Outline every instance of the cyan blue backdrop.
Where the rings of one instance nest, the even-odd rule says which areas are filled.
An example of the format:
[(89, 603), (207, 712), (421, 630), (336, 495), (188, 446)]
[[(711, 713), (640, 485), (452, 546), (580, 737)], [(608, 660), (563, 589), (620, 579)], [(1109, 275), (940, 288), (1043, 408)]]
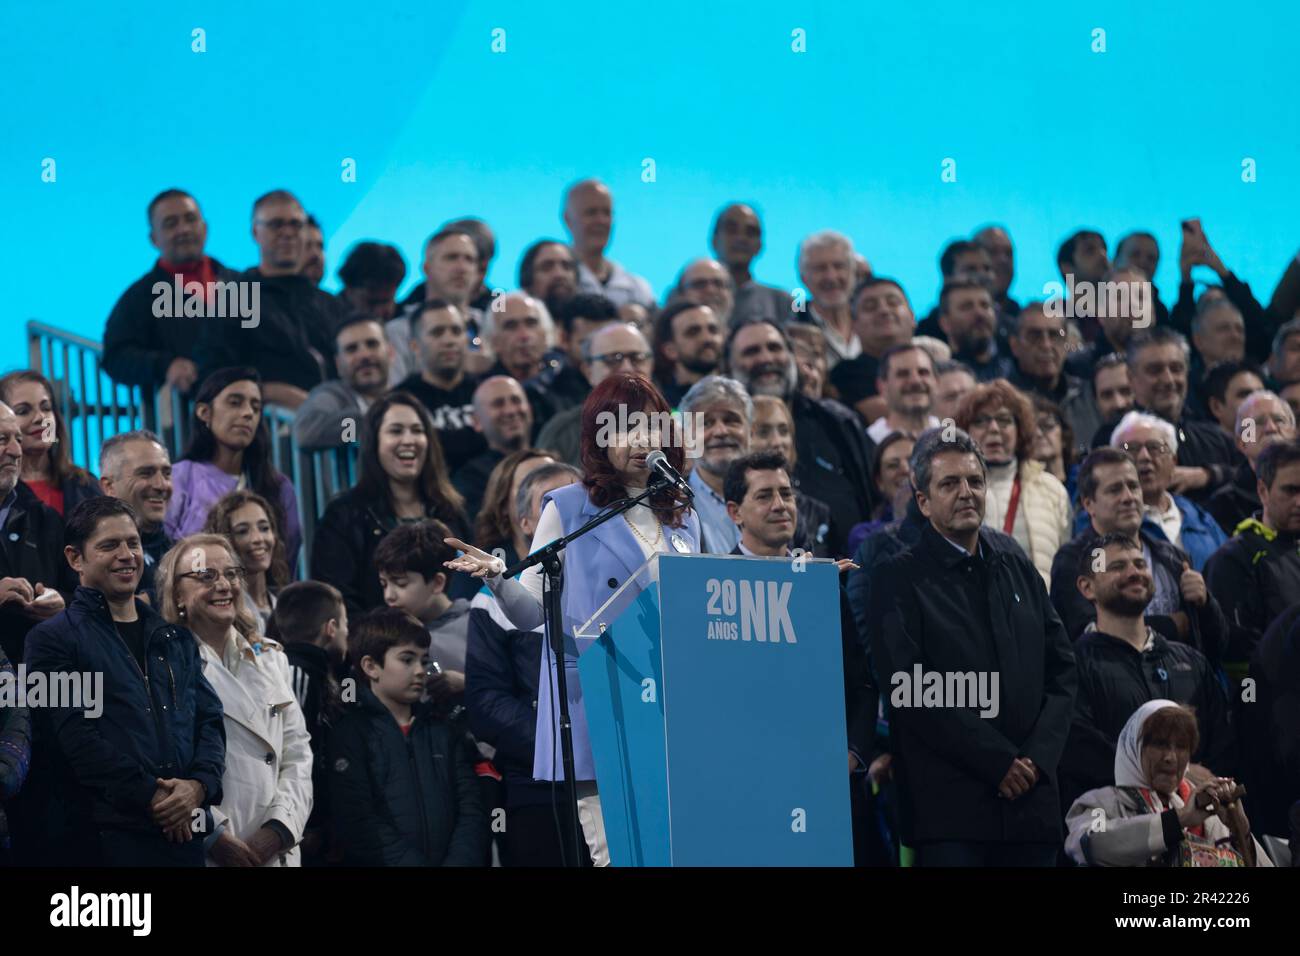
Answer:
[[(420, 242), (445, 219), (472, 213), (488, 219), (500, 238), (491, 283), (511, 287), (523, 247), (541, 235), (564, 236), (558, 210), (562, 188), (578, 176), (601, 176), (614, 189), (616, 225), (611, 254), (664, 291), (686, 259), (706, 253), (711, 216), (725, 200), (749, 199), (765, 217), (768, 249), (755, 266), (760, 279), (793, 287), (795, 243), (808, 231), (829, 226), (849, 233), (879, 273), (900, 277), (920, 314), (937, 296), (940, 246), (990, 220), (1008, 223), (1018, 251), (1016, 295), (1035, 296), (1055, 276), (1054, 246), (1077, 226), (1097, 226), (1111, 242), (1130, 228), (1151, 228), (1162, 242), (1158, 284), (1167, 300), (1176, 293), (1178, 220), (1196, 214), (1223, 257), (1266, 300), (1295, 246), (1300, 125), (1293, 48), (1300, 22), (1296, 4), (1090, 2), (1086, 5), (814, 2), (631, 3), (353, 2), (92, 3), (50, 1), (0, 9), (0, 181), (3, 185), (3, 352), (19, 365), (21, 322), (32, 316), (97, 338), (116, 295), (153, 262), (143, 207), (162, 187), (179, 186), (197, 195), (209, 220), (209, 252), (237, 267), (256, 261), (249, 228), (251, 199), (274, 186), (293, 189), (326, 226), (329, 288), (341, 256), (354, 241), (373, 237), (400, 245), (416, 282)], [(957, 182), (941, 182), (943, 159), (956, 159)], [(356, 160), (357, 182), (341, 182), (343, 159)], [(1257, 162), (1257, 182), (1241, 181), (1244, 158)], [(194, 28), (206, 30), (206, 53), (191, 51)], [(1092, 52), (1096, 28), (1106, 30), (1106, 53)], [(805, 30), (806, 53), (791, 51), (795, 29)], [(656, 163), (656, 182), (641, 181), (645, 158)], [(56, 181), (41, 181), (46, 158), (56, 160)], [(494, 29), (504, 29), (505, 53), (492, 52)]]

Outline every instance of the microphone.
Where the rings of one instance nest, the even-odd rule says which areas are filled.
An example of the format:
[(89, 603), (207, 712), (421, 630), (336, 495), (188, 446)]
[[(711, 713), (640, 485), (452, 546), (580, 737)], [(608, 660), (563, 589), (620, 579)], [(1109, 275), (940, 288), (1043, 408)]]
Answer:
[(647, 467), (673, 486), (690, 500), (694, 499), (694, 494), (688, 483), (668, 461), (663, 451), (657, 449), (650, 452), (645, 459)]

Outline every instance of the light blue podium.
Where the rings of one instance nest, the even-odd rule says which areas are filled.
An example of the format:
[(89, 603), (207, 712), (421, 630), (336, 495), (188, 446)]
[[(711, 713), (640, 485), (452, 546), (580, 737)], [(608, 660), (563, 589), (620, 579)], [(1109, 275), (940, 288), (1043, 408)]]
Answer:
[(730, 556), (661, 554), (649, 559), (575, 635), (580, 653), (578, 666), (612, 866), (852, 866), (852, 848), (837, 570), (833, 562)]

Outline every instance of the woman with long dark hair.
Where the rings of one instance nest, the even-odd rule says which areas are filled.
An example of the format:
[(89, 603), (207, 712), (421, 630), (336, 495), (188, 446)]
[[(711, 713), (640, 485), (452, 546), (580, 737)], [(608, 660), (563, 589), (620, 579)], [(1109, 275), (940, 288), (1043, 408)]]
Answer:
[(21, 469), (21, 483), (43, 503), (61, 515), (69, 514), (81, 501), (102, 495), (99, 485), (89, 473), (72, 462), (68, 428), (56, 403), (52, 384), (39, 372), (19, 369), (0, 378), (0, 399), (13, 410), (19, 425), (19, 440), (23, 450)]
[(210, 509), (220, 499), (233, 491), (253, 491), (272, 505), (279, 528), (283, 528), (288, 564), (294, 566), (302, 539), (297, 500), (291, 481), (270, 463), (271, 434), (262, 415), (263, 401), (259, 372), (250, 367), (230, 367), (214, 371), (201, 383), (196, 394), (189, 446), (172, 470), (173, 493), (164, 524), (169, 537), (175, 540), (197, 532), (205, 526)]
[(233, 546), (246, 574), (242, 595), (245, 604), (255, 617), (259, 633), (264, 635), (275, 607), (277, 593), (291, 581), (284, 544), (279, 532), (275, 510), (265, 498), (252, 492), (236, 491), (220, 499), (209, 512), (204, 531), (225, 536)]
[(463, 499), (451, 484), (441, 446), (427, 409), (411, 394), (397, 390), (376, 401), (367, 412), (362, 433), (359, 481), (332, 501), (318, 523), (312, 543), (311, 566), (313, 578), (331, 584), (343, 594), (350, 618), (384, 605), (383, 591), (371, 558), (380, 539), (398, 525), (437, 518), (459, 536), (468, 536), (470, 526), (463, 510)]
[[(680, 431), (666, 434), (635, 426), (634, 412), (642, 412), (661, 421), (670, 412), (667, 402), (653, 385), (638, 375), (616, 372), (598, 384), (586, 400), (581, 411), (581, 458), (584, 480), (548, 493), (530, 549), (535, 549), (576, 530), (612, 503), (644, 492), (652, 477), (645, 460), (652, 449), (660, 446), (675, 469), (683, 471), (684, 454)], [(699, 553), (699, 519), (674, 489), (668, 488), (572, 543), (564, 553), (565, 565), (581, 572), (565, 576), (561, 603), (565, 630), (570, 633), (591, 617), (626, 579), (656, 553)], [(466, 553), (445, 566), (485, 579), (516, 629), (531, 630), (543, 623), (541, 568), (533, 567), (516, 580), (503, 578), (504, 563), (454, 537), (447, 542)], [(595, 865), (609, 864), (576, 659), (565, 659), (574, 740), (576, 781), (582, 827)], [(533, 777), (544, 780), (558, 780), (563, 770), (558, 765), (558, 709), (553, 700), (555, 662), (543, 648)], [(606, 427), (612, 420), (634, 426), (625, 431)]]

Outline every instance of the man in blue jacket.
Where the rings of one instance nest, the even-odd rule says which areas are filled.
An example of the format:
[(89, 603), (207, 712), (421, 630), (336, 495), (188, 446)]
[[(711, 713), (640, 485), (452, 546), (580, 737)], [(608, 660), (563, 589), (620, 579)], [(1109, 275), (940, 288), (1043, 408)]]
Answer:
[(36, 862), (67, 861), (115, 866), (203, 866), (203, 834), (211, 832), (210, 806), (220, 802), (225, 759), (225, 738), (221, 702), (203, 675), (194, 637), (187, 629), (167, 623), (155, 609), (135, 597), (143, 567), (143, 552), (135, 513), (124, 501), (102, 496), (81, 503), (67, 519), (65, 556), (81, 581), (68, 608), (31, 631), (27, 643), (29, 673), (44, 673), (51, 688), (56, 675), (103, 675), (98, 700), (54, 700), (37, 711), (37, 751), (47, 763), (42, 790), (46, 801), (45, 847), (38, 846)]

